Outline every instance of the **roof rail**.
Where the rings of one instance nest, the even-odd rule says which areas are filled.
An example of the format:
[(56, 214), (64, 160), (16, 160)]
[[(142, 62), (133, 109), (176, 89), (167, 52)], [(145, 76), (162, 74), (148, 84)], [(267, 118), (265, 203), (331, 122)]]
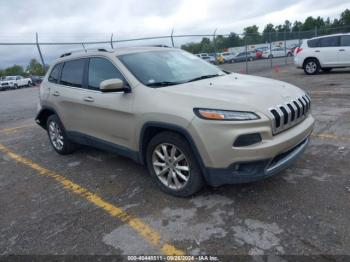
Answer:
[(85, 52), (83, 53), (92, 52), (113, 52), (111, 51), (106, 50), (108, 49), (102, 48), (94, 48), (92, 49), (86, 49), (74, 51), (62, 54), (60, 57), (60, 58), (72, 55), (74, 53), (78, 53)]
[(153, 47), (158, 47), (171, 48), (170, 46), (161, 44), (158, 44), (154, 45), (149, 45)]

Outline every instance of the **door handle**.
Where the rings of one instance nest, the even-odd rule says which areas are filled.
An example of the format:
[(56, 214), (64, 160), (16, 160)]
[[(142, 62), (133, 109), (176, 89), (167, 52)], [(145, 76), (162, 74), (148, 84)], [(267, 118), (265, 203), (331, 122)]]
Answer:
[(91, 97), (86, 97), (85, 96), (84, 101), (89, 102), (94, 102), (94, 99)]
[(54, 96), (59, 96), (61, 94), (57, 91), (56, 91), (51, 94)]
[(315, 50), (315, 52), (320, 52), (320, 50)]
[(339, 49), (339, 51), (345, 51), (345, 49)]

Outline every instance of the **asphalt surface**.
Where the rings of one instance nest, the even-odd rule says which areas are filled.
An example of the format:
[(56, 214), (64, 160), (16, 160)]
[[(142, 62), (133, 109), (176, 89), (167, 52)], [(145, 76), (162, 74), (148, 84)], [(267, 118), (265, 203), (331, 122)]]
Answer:
[[(222, 186), (218, 188), (206, 188), (192, 198), (176, 198), (162, 193), (152, 181), (145, 168), (124, 157), (90, 148), (83, 147), (74, 154), (66, 156), (57, 155), (50, 146), (45, 131), (33, 123), (39, 89), (35, 87), (0, 93), (0, 255), (17, 254), (76, 254), (122, 254), (126, 255), (145, 254), (190, 254), (229, 255), (238, 254), (273, 255), (323, 255), (315, 261), (335, 261), (333, 255), (350, 255), (350, 101), (350, 70), (341, 70), (315, 76), (307, 76), (292, 66), (279, 66), (271, 71), (256, 70), (255, 74), (289, 82), (306, 90), (312, 98), (313, 115), (316, 119), (315, 129), (309, 146), (304, 154), (294, 165), (275, 177), (251, 184)], [(238, 71), (235, 64), (223, 66), (229, 70)]]

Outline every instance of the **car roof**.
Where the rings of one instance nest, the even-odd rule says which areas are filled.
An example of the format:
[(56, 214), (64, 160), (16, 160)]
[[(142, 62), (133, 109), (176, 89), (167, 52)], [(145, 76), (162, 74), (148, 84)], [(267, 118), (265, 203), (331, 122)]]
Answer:
[(308, 39), (306, 40), (318, 39), (328, 37), (337, 36), (350, 35), (350, 33), (336, 33), (338, 34), (333, 34), (321, 36), (315, 37)]
[[(53, 64), (57, 64), (57, 63), (66, 61), (74, 59), (83, 58), (94, 56), (117, 56), (127, 54), (142, 52), (155, 51), (160, 51), (179, 50), (181, 49), (165, 47), (141, 46), (137, 46), (135, 47), (122, 47), (115, 49), (105, 49), (101, 48), (95, 49), (86, 49), (74, 51), (63, 54), (57, 59), (55, 60)], [(203, 53), (201, 54), (205, 54), (207, 53)]]

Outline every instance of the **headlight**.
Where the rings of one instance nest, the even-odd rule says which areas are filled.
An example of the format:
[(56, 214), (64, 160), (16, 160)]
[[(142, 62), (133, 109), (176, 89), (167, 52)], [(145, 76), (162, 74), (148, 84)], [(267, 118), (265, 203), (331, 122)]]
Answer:
[(256, 120), (261, 118), (256, 114), (252, 112), (238, 111), (219, 110), (215, 109), (211, 109), (195, 108), (194, 113), (199, 117), (203, 119), (214, 120), (220, 120), (237, 121)]

